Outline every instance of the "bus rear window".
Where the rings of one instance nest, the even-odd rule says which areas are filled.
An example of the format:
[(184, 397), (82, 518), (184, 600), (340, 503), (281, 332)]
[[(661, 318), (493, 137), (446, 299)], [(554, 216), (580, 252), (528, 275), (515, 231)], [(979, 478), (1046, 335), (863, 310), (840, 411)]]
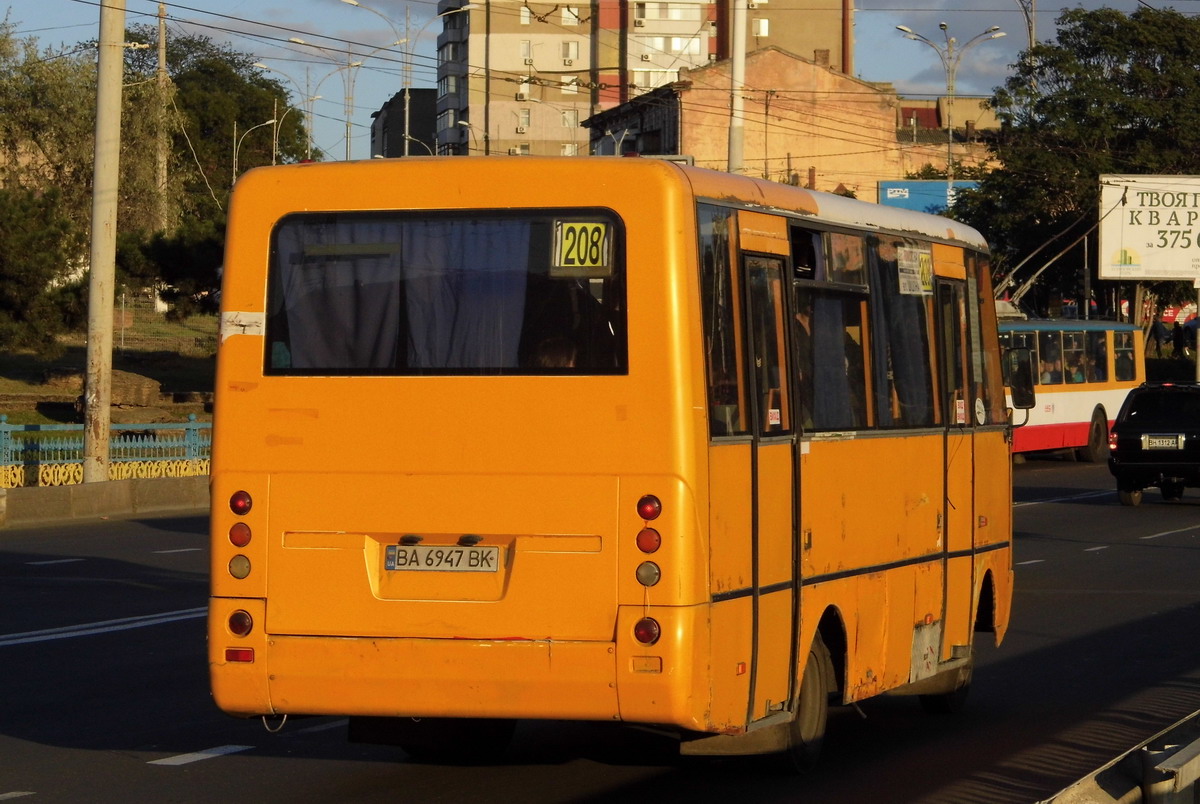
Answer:
[(271, 375), (624, 374), (627, 370), (623, 230), (619, 220), (608, 210), (579, 209), (567, 211), (426, 213), (396, 212), (295, 214), (282, 219), (273, 232), (267, 306), (265, 373)]

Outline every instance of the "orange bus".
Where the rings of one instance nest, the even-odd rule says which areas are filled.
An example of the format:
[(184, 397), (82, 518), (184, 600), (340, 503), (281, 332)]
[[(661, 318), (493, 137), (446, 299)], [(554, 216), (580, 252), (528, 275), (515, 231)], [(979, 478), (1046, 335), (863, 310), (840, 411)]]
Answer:
[(266, 167), (239, 179), (230, 211), (223, 288), (212, 467), (212, 572), (208, 643), (212, 690), (219, 708), (238, 716), (349, 715), (351, 738), (393, 741), (417, 757), (499, 750), (517, 718), (616, 721), (666, 728), (688, 754), (774, 753), (800, 769), (815, 760), (829, 707), (889, 692), (913, 693), (932, 709), (956, 709), (970, 684), (976, 631), (1000, 641), (1008, 625), (1012, 592), (1010, 444), (985, 240), (952, 220), (648, 158), (432, 158)]

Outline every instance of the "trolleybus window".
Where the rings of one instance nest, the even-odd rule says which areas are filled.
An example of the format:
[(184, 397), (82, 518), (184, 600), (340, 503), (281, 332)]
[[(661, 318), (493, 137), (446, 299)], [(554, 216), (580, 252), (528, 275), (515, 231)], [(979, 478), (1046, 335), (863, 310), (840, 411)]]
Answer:
[(1132, 332), (1125, 331), (1114, 333), (1115, 374), (1118, 381), (1130, 381), (1135, 379), (1137, 375), (1135, 356), (1134, 337)]

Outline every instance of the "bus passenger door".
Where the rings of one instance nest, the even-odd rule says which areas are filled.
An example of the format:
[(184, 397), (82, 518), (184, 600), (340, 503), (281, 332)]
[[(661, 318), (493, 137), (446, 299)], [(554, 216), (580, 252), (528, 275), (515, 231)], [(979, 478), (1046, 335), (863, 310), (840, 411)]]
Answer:
[(750, 722), (787, 709), (795, 664), (795, 627), (794, 492), (794, 432), (786, 334), (785, 290), (788, 286), (784, 257), (759, 254), (743, 254), (748, 330), (747, 343), (752, 415), (751, 480), (752, 495), (751, 518), (754, 629), (753, 636), (753, 676), (751, 681)]
[[(944, 605), (944, 621), (940, 659), (944, 661), (954, 657), (954, 646), (969, 646), (971, 637), (970, 613), (973, 590), (974, 453), (973, 424), (976, 413), (968, 388), (966, 282), (939, 276), (936, 282), (940, 357), (940, 386), (945, 430), (944, 455), (945, 484), (943, 505)], [(935, 271), (944, 272), (948, 266), (938, 264), (935, 251)], [(948, 265), (950, 271), (963, 271), (961, 260), (956, 265)]]

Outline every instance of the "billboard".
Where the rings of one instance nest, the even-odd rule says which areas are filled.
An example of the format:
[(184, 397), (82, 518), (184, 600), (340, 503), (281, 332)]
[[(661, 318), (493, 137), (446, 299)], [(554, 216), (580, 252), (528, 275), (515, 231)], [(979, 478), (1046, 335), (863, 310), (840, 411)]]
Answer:
[[(943, 213), (948, 207), (948, 196), (951, 191), (945, 180), (897, 180), (879, 182), (878, 201), (881, 205), (892, 206), (934, 214)], [(978, 183), (971, 181), (953, 181), (953, 191), (965, 188), (975, 188)]]
[(1124, 280), (1179, 280), (1194, 281), (1200, 278), (1200, 176), (1172, 175), (1100, 175), (1099, 240), (1099, 275), (1101, 279)]

